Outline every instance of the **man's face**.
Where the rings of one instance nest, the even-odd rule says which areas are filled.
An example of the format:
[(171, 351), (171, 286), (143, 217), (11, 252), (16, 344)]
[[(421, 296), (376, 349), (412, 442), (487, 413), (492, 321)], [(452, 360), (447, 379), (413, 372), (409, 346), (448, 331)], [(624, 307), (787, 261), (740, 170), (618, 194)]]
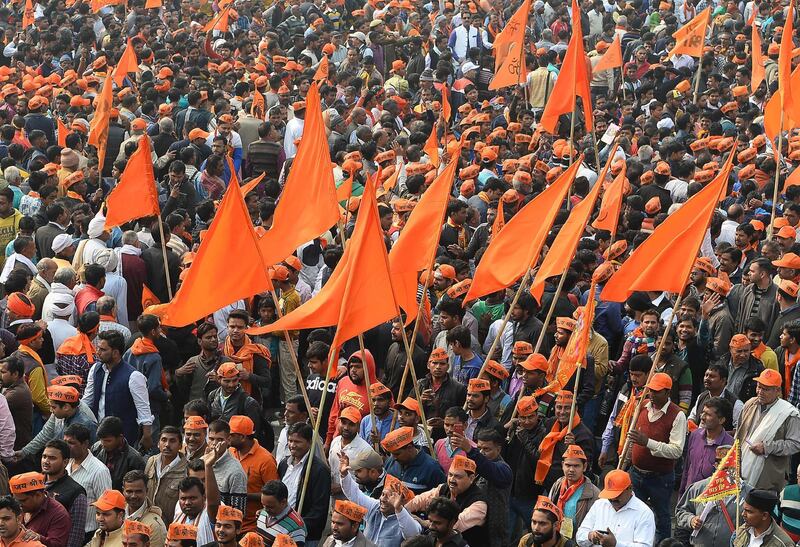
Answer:
[(557, 345), (561, 347), (565, 347), (568, 341), (571, 334), (571, 331), (561, 328), (557, 328), (555, 335), (555, 341)]
[(123, 482), (123, 491), (122, 491), (129, 509), (134, 511), (140, 508), (145, 502), (147, 494), (147, 489), (143, 480), (136, 480), (129, 482)]
[(0, 512), (0, 535), (4, 540), (10, 540), (6, 542), (8, 543), (19, 535), (20, 526), (19, 517), (10, 509), (2, 509)]
[(451, 315), (445, 312), (440, 312), (440, 322), (442, 329), (449, 331), (450, 330), (461, 323), (458, 317), (459, 316)]
[(749, 358), (751, 347), (743, 347), (741, 348), (731, 348), (731, 356), (732, 362), (736, 365), (740, 365), (746, 362)]
[(679, 340), (686, 342), (690, 341), (694, 338), (696, 334), (696, 330), (692, 321), (687, 320), (679, 322), (676, 328)]
[(229, 336), (234, 344), (239, 344), (243, 342), (245, 335), (245, 330), (247, 326), (246, 322), (240, 318), (229, 318), (227, 323)]
[(477, 440), (477, 447), (483, 456), (492, 461), (496, 460), (500, 455), (502, 448), (503, 447), (491, 441), (487, 441)]
[(485, 405), (486, 401), (486, 395), (482, 392), (467, 393), (466, 404), (468, 410), (478, 410), (482, 409)]
[(767, 519), (771, 518), (768, 513), (766, 513), (749, 504), (745, 501), (743, 505), (742, 516), (745, 524), (752, 527), (759, 526)]
[(463, 470), (455, 470), (451, 469), (448, 473), (447, 482), (452, 496), (457, 496), (465, 492), (471, 485), (475, 477), (475, 474), (470, 474)]
[(668, 402), (670, 394), (670, 389), (663, 389), (661, 390), (651, 390), (651, 400), (655, 408), (662, 408)]
[(586, 464), (583, 460), (576, 458), (569, 458), (562, 461), (562, 470), (566, 479), (571, 483), (576, 483), (583, 477)]
[(172, 458), (176, 457), (181, 446), (181, 441), (179, 436), (169, 433), (161, 435), (159, 439), (159, 450), (161, 455), (168, 458)]
[(445, 518), (435, 514), (429, 514), (428, 516), (429, 528), (433, 535), (438, 539), (444, 539), (449, 536), (454, 522), (447, 521)]
[(287, 504), (287, 500), (280, 501), (274, 496), (261, 494), (261, 502), (262, 506), (268, 515), (274, 517), (278, 515), (286, 508)]
[(100, 360), (105, 363), (111, 363), (114, 359), (114, 351), (111, 347), (106, 340), (100, 339), (97, 345), (97, 353)]
[(631, 381), (634, 387), (639, 388), (643, 387), (646, 383), (647, 377), (648, 374), (646, 372), (638, 371), (631, 370), (629, 373)]
[(704, 406), (701, 415), (701, 423), (706, 430), (715, 431), (720, 427), (724, 426), (724, 421), (714, 408), (708, 406)]
[(236, 543), (236, 537), (239, 526), (233, 521), (224, 521), (220, 520), (215, 523), (214, 529), (215, 537), (218, 543), (223, 544)]
[(286, 403), (284, 413), (284, 419), (287, 426), (302, 421), (306, 420), (308, 416), (306, 413), (302, 413), (296, 403)]
[(206, 440), (207, 429), (187, 429), (184, 433), (184, 439), (188, 450), (195, 451), (203, 446)]
[(775, 387), (762, 384), (757, 382), (756, 385), (756, 394), (759, 404), (763, 405), (767, 405), (771, 404), (779, 398), (781, 391), (781, 387), (779, 386)]
[(379, 416), (384, 416), (389, 409), (391, 402), (390, 396), (385, 393), (381, 395), (373, 398), (373, 409), (375, 414)]
[(443, 425), (446, 436), (450, 436), (458, 426), (462, 432), (466, 424), (457, 418), (448, 416), (444, 418)]
[(784, 212), (784, 216), (788, 222), (790, 226), (796, 227), (799, 220), (800, 222), (800, 217), (797, 212), (792, 209), (788, 209)]
[(108, 511), (100, 511), (99, 508), (96, 512), (96, 521), (100, 529), (105, 532), (112, 532), (118, 529), (123, 525), (125, 512), (123, 511), (112, 509)]
[(348, 542), (354, 538), (358, 532), (359, 524), (349, 520), (338, 512), (334, 511), (331, 516), (331, 528), (332, 536), (337, 540), (343, 542)]
[(135, 534), (127, 535), (123, 534), (122, 539), (122, 543), (123, 547), (149, 547), (149, 540), (144, 536), (140, 534)]
[(398, 416), (401, 426), (406, 427), (416, 427), (418, 424), (418, 416), (416, 412), (412, 410), (400, 407), (398, 411)]
[(705, 389), (715, 392), (719, 391), (724, 388), (726, 384), (725, 379), (724, 381), (717, 370), (707, 369), (704, 374), (703, 383)]
[(348, 375), (351, 381), (355, 384), (359, 384), (363, 383), (364, 379), (364, 371), (363, 366), (360, 360), (354, 359), (350, 363), (348, 367)]
[(737, 248), (742, 249), (749, 245), (750, 242), (749, 237), (745, 232), (740, 230), (736, 230), (735, 237), (735, 244)]
[(571, 409), (571, 403), (568, 404), (564, 403), (556, 403), (554, 410), (555, 417), (559, 423), (563, 425), (568, 423)]
[(658, 324), (658, 316), (654, 314), (643, 315), (641, 322), (641, 326), (643, 331), (646, 336), (652, 338), (657, 334)]
[(287, 440), (287, 444), (289, 452), (297, 461), (307, 454), (310, 448), (310, 442), (300, 435), (295, 433), (290, 435)]
[(213, 446), (219, 443), (228, 443), (230, 439), (230, 433), (223, 431), (214, 431), (208, 430), (208, 440), (209, 444)]
[(184, 514), (191, 518), (195, 518), (205, 506), (205, 496), (201, 494), (200, 489), (196, 486), (193, 487), (185, 491), (179, 491), (179, 504)]
[(549, 520), (548, 513), (540, 510), (535, 510), (532, 515), (531, 520), (531, 524), (532, 538), (535, 545), (542, 545), (549, 541), (553, 538), (555, 531), (554, 524)]
[(82, 459), (88, 452), (88, 443), (83, 443), (78, 440), (74, 437), (68, 435), (64, 435), (64, 441), (70, 446), (70, 457), (75, 458)]
[(10, 213), (12, 208), (11, 204), (5, 196), (0, 196), (0, 214), (5, 216)]
[(341, 435), (344, 440), (351, 441), (355, 438), (358, 433), (359, 425), (358, 423), (355, 423), (345, 418), (339, 418), (339, 430)]
[(2, 383), (3, 387), (8, 387), (18, 380), (17, 376), (10, 373), (8, 369), (8, 365), (5, 363), (0, 363), (0, 380)]
[(42, 453), (41, 462), (42, 473), (49, 475), (59, 475), (64, 472), (65, 468), (66, 462), (60, 450), (50, 447), (46, 447)]
[(222, 389), (226, 396), (233, 394), (238, 388), (240, 383), (239, 375), (231, 378), (218, 377), (218, 381)]

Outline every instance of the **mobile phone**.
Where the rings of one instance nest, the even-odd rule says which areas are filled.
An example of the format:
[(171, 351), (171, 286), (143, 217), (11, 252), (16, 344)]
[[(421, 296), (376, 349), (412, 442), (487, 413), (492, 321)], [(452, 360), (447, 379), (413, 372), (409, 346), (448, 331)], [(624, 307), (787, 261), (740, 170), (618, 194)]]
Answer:
[(458, 423), (453, 425), (453, 431), (463, 436), (465, 428), (465, 424), (461, 423)]

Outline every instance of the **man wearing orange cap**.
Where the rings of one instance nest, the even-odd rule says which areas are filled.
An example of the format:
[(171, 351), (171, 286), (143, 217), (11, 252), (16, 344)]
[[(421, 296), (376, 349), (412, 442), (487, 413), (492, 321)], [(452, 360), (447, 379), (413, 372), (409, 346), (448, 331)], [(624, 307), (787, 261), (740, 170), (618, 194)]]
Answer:
[(328, 418), (328, 426), (325, 445), (329, 447), (336, 431), (338, 417), (341, 410), (349, 406), (355, 407), (364, 416), (369, 414), (369, 387), (366, 382), (366, 376), (364, 368), (366, 365), (369, 379), (373, 381), (376, 377), (376, 369), (374, 357), (371, 352), (366, 349), (363, 358), (361, 352), (355, 352), (349, 358), (347, 364), (347, 374), (338, 381), (330, 412)]
[(139, 469), (127, 472), (123, 479), (122, 491), (126, 501), (126, 518), (147, 525), (150, 529), (150, 539), (152, 547), (163, 546), (166, 538), (167, 528), (161, 516), (161, 509), (151, 503), (147, 498), (147, 476)]
[(377, 547), (375, 543), (366, 538), (359, 529), (368, 511), (361, 506), (349, 501), (337, 500), (331, 516), (331, 535), (322, 545), (322, 547), (338, 547), (344, 545), (351, 547)]
[(116, 490), (107, 490), (92, 504), (96, 510), (96, 519), (98, 527), (91, 540), (87, 545), (91, 547), (123, 547), (123, 527), (125, 520), (125, 509), (126, 505), (124, 495)]
[(604, 488), (599, 495), (599, 499), (590, 508), (575, 537), (580, 546), (597, 545), (611, 547), (618, 545), (632, 545), (653, 546), (656, 532), (654, 515), (652, 510), (634, 494), (631, 478), (628, 473), (622, 470), (614, 470), (605, 475)]
[(563, 510), (545, 496), (539, 496), (532, 515), (530, 525), (532, 532), (522, 537), (520, 541), (521, 546), (534, 545), (544, 547), (575, 547), (576, 543), (569, 538), (574, 534), (570, 521), (565, 523)]
[(754, 380), (764, 368), (760, 361), (751, 354), (751, 347), (750, 340), (743, 334), (737, 334), (732, 337), (729, 344), (729, 352), (722, 356), (716, 363), (728, 369), (728, 381), (725, 389), (744, 403), (756, 394), (756, 385)]
[(331, 471), (331, 492), (335, 499), (343, 499), (342, 489), (338, 472), (340, 452), (343, 452), (349, 456), (353, 456), (357, 454), (371, 450), (371, 445), (359, 435), (359, 425), (362, 419), (361, 414), (355, 407), (349, 406), (340, 411), (337, 427), (339, 435), (335, 436), (331, 442), (328, 458), (329, 467)]
[(554, 416), (546, 419), (544, 423), (544, 428), (548, 433), (540, 445), (540, 454), (535, 476), (536, 484), (543, 484), (543, 492), (549, 492), (553, 484), (561, 476), (562, 468), (562, 455), (570, 445), (579, 445), (589, 461), (593, 461), (594, 447), (594, 435), (582, 421), (577, 411), (573, 418), (571, 431), (568, 432), (571, 412), (574, 396), (572, 392), (563, 389), (557, 393), (554, 408)]
[(30, 534), (23, 523), (23, 510), (18, 502), (12, 496), (2, 496), (0, 499), (0, 543), (5, 547), (15, 546), (26, 547), (44, 547), (44, 544), (37, 540), (29, 540), (23, 539)]
[(781, 374), (770, 369), (764, 369), (756, 379), (756, 396), (746, 402), (742, 411), (735, 437), (741, 444), (741, 479), (754, 488), (764, 488), (779, 493), (786, 485), (786, 478), (789, 474), (791, 457), (800, 451), (800, 414), (795, 406), (781, 398), (783, 378)]
[(25, 513), (24, 519), (20, 519), (20, 523), (31, 532), (30, 539), (51, 547), (67, 547), (70, 536), (71, 521), (69, 514), (63, 505), (57, 502), (46, 490), (45, 476), (37, 472), (29, 472), (11, 477), (9, 481), (10, 493)]
[[(701, 317), (698, 333), (698, 339), (708, 339), (712, 355), (719, 356), (724, 354), (734, 332), (733, 317), (727, 302), (727, 296), (731, 289), (731, 282), (718, 277), (712, 277), (707, 280), (701, 308)], [(721, 262), (720, 271), (723, 267)]]
[[(595, 367), (594, 357), (588, 351), (585, 358), (584, 370), (580, 378), (580, 383), (576, 387), (574, 376), (562, 389), (575, 393), (577, 398), (577, 411), (582, 411), (586, 403), (594, 397)], [(552, 380), (559, 365), (563, 353), (576, 326), (576, 321), (570, 317), (558, 317), (556, 323), (555, 344), (551, 351), (548, 366), (547, 379)]]
[(673, 383), (671, 376), (662, 372), (656, 372), (650, 379), (646, 387), (650, 390), (650, 400), (639, 415), (635, 428), (628, 431), (628, 438), (631, 444), (631, 478), (638, 498), (648, 501), (653, 506), (657, 524), (657, 541), (670, 535), (671, 496), (674, 482), (674, 466), (682, 454), (687, 432), (687, 423), (686, 416), (679, 406), (670, 400)]
[(586, 478), (585, 473), (589, 466), (586, 455), (579, 445), (569, 445), (562, 455), (562, 465), (563, 477), (558, 478), (551, 488), (548, 496), (563, 513), (564, 518), (561, 529), (561, 533), (568, 538), (574, 538), (575, 533), (582, 523), (591, 506), (598, 498), (600, 490)]
[(420, 397), (430, 427), (440, 430), (443, 426), (443, 421), (446, 410), (454, 406), (463, 406), (466, 399), (466, 387), (451, 376), (448, 371), (449, 363), (447, 351), (441, 348), (433, 348), (428, 361), (428, 374), (419, 380)]
[(240, 366), (233, 362), (224, 362), (217, 369), (217, 382), (221, 386), (210, 393), (207, 398), (212, 416), (224, 420), (235, 414), (247, 415), (260, 427), (261, 421), (261, 408), (258, 402), (244, 391), (241, 385)]
[(445, 479), (445, 475), (436, 461), (425, 451), (420, 450), (414, 443), (415, 431), (409, 427), (401, 427), (388, 434), (381, 443), (382, 448), (391, 455), (384, 464), (387, 473), (392, 475), (399, 479), (415, 493), (420, 493), (431, 489), (442, 483)]
[(777, 348), (780, 343), (780, 335), (783, 329), (783, 326), (794, 321), (800, 320), (800, 306), (797, 301), (798, 293), (798, 284), (794, 281), (783, 279), (775, 281), (777, 288), (776, 300), (779, 310), (776, 320), (771, 326), (771, 333), (767, 343), (770, 347)]
[(257, 513), (260, 509), (261, 488), (269, 481), (278, 479), (277, 464), (272, 454), (260, 445), (255, 438), (255, 427), (251, 419), (246, 416), (234, 415), (230, 421), (230, 452), (242, 466), (247, 477), (247, 504), (242, 527), (243, 531), (252, 531), (256, 529), (256, 521)]
[(778, 315), (778, 308), (776, 300), (777, 294), (777, 287), (773, 282), (774, 269), (768, 258), (755, 258), (748, 266), (749, 276), (750, 281), (748, 285), (736, 285), (728, 296), (728, 304), (733, 315), (735, 332), (743, 332), (745, 322), (753, 315), (759, 316), (768, 326), (773, 324), (776, 320)]

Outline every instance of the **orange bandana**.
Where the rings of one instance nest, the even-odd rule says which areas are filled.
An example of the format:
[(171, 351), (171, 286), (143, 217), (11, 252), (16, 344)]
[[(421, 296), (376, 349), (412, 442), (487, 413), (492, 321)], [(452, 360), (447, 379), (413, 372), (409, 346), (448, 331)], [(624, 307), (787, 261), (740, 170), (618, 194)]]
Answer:
[(91, 341), (87, 335), (81, 332), (77, 333), (79, 334), (66, 339), (58, 349), (58, 353), (64, 355), (85, 355), (89, 364), (94, 363), (94, 357), (95, 351)]
[[(269, 350), (263, 345), (252, 342), (249, 336), (245, 335), (244, 343), (238, 350), (235, 350), (229, 337), (226, 338), (223, 348), (223, 353), (233, 361), (243, 366), (241, 367), (249, 373), (253, 373), (254, 359), (255, 354), (266, 358), (271, 365), (271, 358)], [(245, 392), (252, 394), (252, 387), (250, 381), (242, 380), (241, 385)]]
[[(535, 484), (543, 484), (544, 481), (552, 465), (553, 456), (557, 443), (565, 438), (569, 428), (563, 428), (559, 422), (555, 421), (550, 432), (544, 438), (540, 446), (540, 456), (536, 465), (535, 480)], [(572, 430), (581, 422), (579, 414), (575, 413), (572, 424)]]
[(158, 353), (158, 350), (154, 343), (148, 338), (141, 337), (134, 341), (131, 347), (131, 352), (136, 356), (145, 354), (154, 353)]

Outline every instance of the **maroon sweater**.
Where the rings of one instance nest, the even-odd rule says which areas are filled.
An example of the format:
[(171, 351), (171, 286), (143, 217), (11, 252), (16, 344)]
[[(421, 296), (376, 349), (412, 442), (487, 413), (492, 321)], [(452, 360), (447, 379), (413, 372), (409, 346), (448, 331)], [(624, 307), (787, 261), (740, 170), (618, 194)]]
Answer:
[[(676, 404), (670, 402), (665, 414), (654, 422), (650, 422), (646, 407), (639, 415), (636, 428), (653, 440), (661, 442), (668, 442), (671, 430), (676, 417), (681, 410)], [(632, 464), (641, 470), (661, 473), (665, 473), (673, 470), (676, 460), (653, 456), (650, 450), (645, 446), (634, 443), (632, 453)]]

